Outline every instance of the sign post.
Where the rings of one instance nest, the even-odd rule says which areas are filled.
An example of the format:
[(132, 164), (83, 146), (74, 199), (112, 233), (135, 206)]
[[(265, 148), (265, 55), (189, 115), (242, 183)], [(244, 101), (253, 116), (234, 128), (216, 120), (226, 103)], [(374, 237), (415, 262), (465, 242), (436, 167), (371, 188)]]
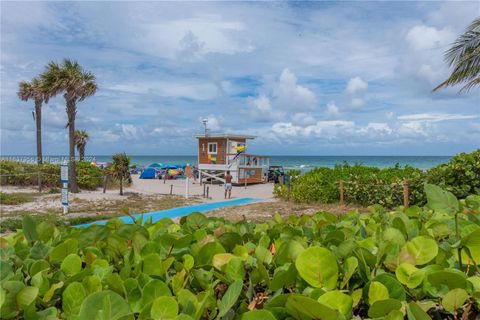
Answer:
[(68, 165), (64, 164), (60, 166), (61, 171), (60, 173), (62, 186), (61, 195), (61, 201), (63, 208), (63, 214), (67, 214), (68, 212), (68, 204), (69, 206), (68, 197)]
[(188, 199), (189, 197), (189, 181), (191, 173), (191, 168), (189, 164), (187, 164), (187, 166), (185, 168), (185, 172), (186, 180), (185, 178), (186, 183), (185, 198)]

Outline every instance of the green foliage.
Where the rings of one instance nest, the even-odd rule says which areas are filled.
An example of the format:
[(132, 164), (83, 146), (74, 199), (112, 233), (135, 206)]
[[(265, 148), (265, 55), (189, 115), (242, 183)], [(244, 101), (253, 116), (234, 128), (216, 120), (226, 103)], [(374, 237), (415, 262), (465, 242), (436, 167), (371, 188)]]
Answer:
[(428, 205), (423, 208), (398, 208), (390, 212), (377, 207), (365, 214), (351, 212), (340, 217), (324, 212), (309, 216), (276, 217), (263, 223), (245, 221), (234, 223), (197, 213), (181, 218), (177, 225), (167, 218), (154, 223), (124, 225), (120, 220), (112, 219), (104, 226), (94, 225), (86, 229), (58, 227), (52, 222), (40, 222), (26, 216), (20, 231), (0, 237), (0, 318), (5, 319), (21, 318), (44, 319), (48, 316), (80, 320), (101, 319), (322, 319), (382, 318), (386, 319), (475, 318), (479, 316), (480, 278), (477, 273), (480, 260), (480, 220), (475, 212), (476, 199), (470, 200), (468, 208), (449, 193), (428, 184)]
[(33, 201), (35, 197), (31, 194), (27, 193), (6, 193), (0, 192), (0, 203), (3, 205), (16, 205)]
[(428, 183), (438, 185), (445, 190), (450, 192), (458, 198), (465, 198), (470, 195), (480, 194), (480, 150), (467, 154), (459, 154), (452, 158), (450, 162), (424, 171), (407, 166), (403, 168), (398, 166), (383, 169), (359, 165), (338, 165), (333, 168), (320, 167), (308, 172), (294, 180), (290, 189), (285, 185), (276, 185), (273, 190), (276, 196), (293, 200), (297, 202), (312, 202), (333, 203), (338, 202), (340, 197), (339, 186), (339, 181), (343, 179), (345, 201), (366, 206), (378, 204), (388, 208), (392, 208), (403, 204), (403, 182), (408, 180), (410, 205), (424, 205), (426, 201), (426, 195), (424, 191), (424, 184)]
[[(1, 160), (0, 163), (0, 175), (6, 175), (1, 177), (0, 184), (3, 185), (28, 186), (38, 186), (38, 171), (42, 172), (41, 176), (42, 186), (49, 188), (61, 188), (60, 175), (60, 165), (48, 164), (48, 163), (40, 165), (20, 162)], [(79, 161), (76, 166), (77, 172), (77, 179), (79, 187), (83, 189), (93, 190), (102, 185), (103, 178), (104, 174), (103, 170), (87, 162)]]

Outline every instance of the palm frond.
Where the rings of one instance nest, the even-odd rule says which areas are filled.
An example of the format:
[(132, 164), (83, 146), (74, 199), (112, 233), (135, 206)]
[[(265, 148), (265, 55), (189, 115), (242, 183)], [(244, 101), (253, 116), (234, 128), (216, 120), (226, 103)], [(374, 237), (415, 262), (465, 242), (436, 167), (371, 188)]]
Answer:
[(459, 91), (462, 92), (467, 92), (475, 86), (479, 85), (478, 78), (480, 75), (480, 18), (476, 18), (469, 26), (463, 35), (459, 36), (450, 49), (445, 52), (445, 59), (448, 65), (454, 69), (448, 78), (432, 90), (435, 91), (450, 86), (454, 86), (466, 82), (468, 83)]

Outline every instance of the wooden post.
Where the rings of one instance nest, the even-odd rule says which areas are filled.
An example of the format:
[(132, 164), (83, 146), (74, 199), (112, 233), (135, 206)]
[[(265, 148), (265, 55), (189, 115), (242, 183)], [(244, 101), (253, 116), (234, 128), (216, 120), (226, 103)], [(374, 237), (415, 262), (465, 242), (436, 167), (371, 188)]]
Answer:
[(207, 186), (206, 191), (206, 197), (209, 198), (209, 186)]
[(42, 172), (38, 171), (37, 181), (38, 185), (38, 190), (41, 194), (42, 190), (42, 186), (41, 173)]
[(170, 195), (174, 194), (173, 193), (173, 184), (171, 184), (170, 187)]
[(340, 202), (341, 205), (345, 204), (344, 203), (344, 184), (343, 180), (340, 180), (339, 183)]
[(408, 208), (409, 206), (409, 189), (408, 180), (405, 180), (403, 183), (403, 203), (405, 208)]
[(105, 175), (103, 179), (103, 193), (106, 193), (107, 185), (107, 175)]
[(206, 196), (206, 186), (207, 185), (203, 184), (203, 198), (207, 197)]

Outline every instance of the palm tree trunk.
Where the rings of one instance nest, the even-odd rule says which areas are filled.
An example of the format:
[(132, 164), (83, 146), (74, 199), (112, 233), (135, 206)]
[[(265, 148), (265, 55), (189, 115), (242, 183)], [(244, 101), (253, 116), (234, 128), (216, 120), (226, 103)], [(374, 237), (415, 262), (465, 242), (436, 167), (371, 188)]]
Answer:
[(36, 134), (37, 154), (37, 164), (40, 164), (39, 165), (43, 163), (42, 146), (42, 137), (41, 130), (42, 132), (41, 123), (42, 114), (41, 116), (42, 101), (36, 98), (35, 103), (35, 110), (36, 130)]
[(120, 195), (123, 195), (123, 176), (121, 176), (120, 179)]
[(75, 151), (75, 124), (76, 108), (76, 104), (74, 100), (68, 100), (67, 103), (68, 127), (69, 127), (69, 177), (70, 189), (72, 193), (79, 193), (77, 182), (76, 172)]
[(79, 149), (79, 159), (80, 161), (84, 161), (85, 151), (85, 147), (83, 144)]

